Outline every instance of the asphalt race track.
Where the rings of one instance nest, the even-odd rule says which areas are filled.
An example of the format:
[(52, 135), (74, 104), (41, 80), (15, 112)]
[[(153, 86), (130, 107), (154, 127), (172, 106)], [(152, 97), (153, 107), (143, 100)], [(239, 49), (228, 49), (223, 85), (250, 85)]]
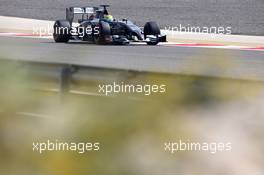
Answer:
[(0, 15), (5, 16), (25, 17), (27, 18), (51, 20), (64, 19), (65, 17), (65, 8), (71, 6), (75, 6), (98, 5), (103, 3), (112, 5), (111, 10), (116, 19), (128, 18), (136, 22), (140, 25), (144, 25), (145, 21), (155, 20), (160, 24), (162, 28), (170, 26), (177, 27), (181, 24), (181, 25), (185, 26), (189, 25), (195, 27), (210, 27), (215, 26), (220, 27), (232, 27), (232, 34), (255, 35), (264, 35), (264, 0), (132, 0), (107, 0), (103, 1), (95, 0), (39, 0), (0, 0)]
[(227, 78), (233, 78), (259, 80), (264, 80), (264, 51), (245, 51), (239, 50), (217, 49), (182, 47), (133, 45), (127, 46), (100, 46), (92, 44), (82, 43), (67, 43), (69, 44), (54, 43), (53, 40), (47, 39), (20, 38), (12, 37), (0, 37), (0, 47), (1, 59), (29, 60), (30, 61), (54, 63), (61, 63), (81, 65), (104, 68), (114, 68), (139, 71), (161, 72), (168, 73), (178, 73), (185, 74), (222, 77)]

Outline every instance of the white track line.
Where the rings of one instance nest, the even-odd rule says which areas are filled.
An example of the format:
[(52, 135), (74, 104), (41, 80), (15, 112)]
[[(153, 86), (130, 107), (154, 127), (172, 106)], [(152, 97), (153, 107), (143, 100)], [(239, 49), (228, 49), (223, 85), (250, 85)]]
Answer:
[(264, 51), (264, 47), (256, 47), (240, 46), (230, 45), (214, 44), (207, 44), (191, 43), (181, 43), (169, 42), (167, 43), (163, 43), (159, 44), (159, 45), (171, 47), (192, 47), (203, 48), (207, 48), (224, 49), (241, 50), (245, 50), (260, 51)]

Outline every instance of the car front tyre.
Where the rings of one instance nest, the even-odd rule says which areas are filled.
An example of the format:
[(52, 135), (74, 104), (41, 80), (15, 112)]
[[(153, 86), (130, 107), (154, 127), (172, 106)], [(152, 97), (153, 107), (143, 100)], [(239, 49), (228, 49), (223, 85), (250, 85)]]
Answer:
[[(145, 39), (146, 39), (148, 35), (157, 36), (161, 34), (160, 29), (156, 22), (152, 22), (154, 21), (150, 22), (147, 22), (144, 27), (144, 35)], [(157, 40), (156, 42), (152, 41), (151, 42), (147, 42), (148, 45), (156, 45), (160, 42)]]

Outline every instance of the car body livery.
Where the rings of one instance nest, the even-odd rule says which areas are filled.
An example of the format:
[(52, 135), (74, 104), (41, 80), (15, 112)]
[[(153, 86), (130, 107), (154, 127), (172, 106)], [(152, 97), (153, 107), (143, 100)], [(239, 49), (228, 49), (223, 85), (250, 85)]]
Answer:
[[(108, 5), (102, 5), (98, 7), (71, 7), (66, 9), (66, 20), (57, 20), (54, 25), (54, 30), (53, 37), (56, 42), (62, 42), (66, 43), (70, 40), (74, 40), (89, 41), (98, 44), (119, 44), (121, 45), (128, 44), (131, 42), (144, 42), (150, 45), (156, 45), (160, 42), (166, 42), (166, 35), (161, 35), (160, 29), (156, 22), (147, 22), (144, 27), (143, 30), (132, 22), (126, 19), (118, 20), (113, 19), (111, 15), (109, 14), (107, 9)], [(77, 14), (81, 15), (81, 19), (78, 19), (78, 24), (74, 23), (74, 19)]]

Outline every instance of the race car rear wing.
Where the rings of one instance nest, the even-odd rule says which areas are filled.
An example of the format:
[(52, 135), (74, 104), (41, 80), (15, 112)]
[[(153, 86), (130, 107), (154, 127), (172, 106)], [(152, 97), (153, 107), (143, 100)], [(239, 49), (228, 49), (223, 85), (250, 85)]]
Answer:
[(68, 20), (72, 25), (72, 23), (74, 19), (75, 14), (79, 14), (84, 15), (94, 14), (98, 9), (98, 7), (68, 7), (70, 8), (66, 8), (66, 20)]

